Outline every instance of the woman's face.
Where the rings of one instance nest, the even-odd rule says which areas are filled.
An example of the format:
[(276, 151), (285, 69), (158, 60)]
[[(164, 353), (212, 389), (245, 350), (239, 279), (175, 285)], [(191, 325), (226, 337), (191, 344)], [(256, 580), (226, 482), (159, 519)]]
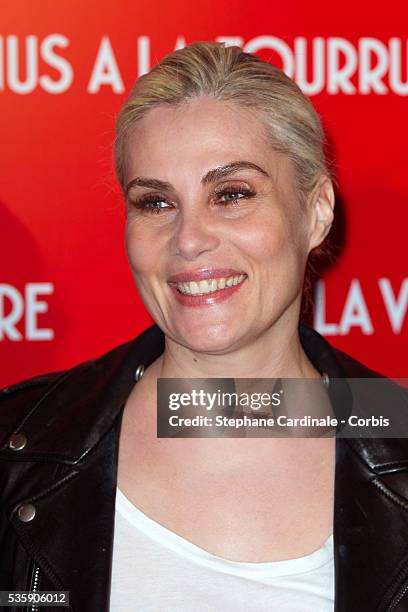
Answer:
[[(158, 107), (148, 112), (142, 120), (135, 122), (125, 139), (123, 148), (126, 195), (126, 246), (129, 260), (138, 290), (147, 309), (164, 333), (178, 343), (197, 351), (222, 354), (251, 342), (273, 325), (297, 321), (306, 259), (311, 247), (312, 221), (308, 206), (300, 203), (294, 187), (294, 169), (289, 159), (273, 151), (266, 138), (266, 130), (256, 112), (238, 105), (202, 96), (177, 107)], [(185, 274), (183, 285), (171, 282), (171, 276)], [(230, 286), (232, 277), (238, 277), (238, 284)], [(204, 295), (195, 293), (215, 290)], [(209, 280), (200, 285), (200, 278)]]

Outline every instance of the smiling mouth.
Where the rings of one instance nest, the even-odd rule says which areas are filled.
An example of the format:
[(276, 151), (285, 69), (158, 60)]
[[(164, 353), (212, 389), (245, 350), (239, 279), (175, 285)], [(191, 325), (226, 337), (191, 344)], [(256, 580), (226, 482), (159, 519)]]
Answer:
[(179, 292), (185, 295), (190, 295), (194, 296), (207, 295), (239, 284), (248, 276), (245, 274), (240, 274), (240, 275), (196, 281), (192, 281), (179, 283), (174, 283), (178, 291)]

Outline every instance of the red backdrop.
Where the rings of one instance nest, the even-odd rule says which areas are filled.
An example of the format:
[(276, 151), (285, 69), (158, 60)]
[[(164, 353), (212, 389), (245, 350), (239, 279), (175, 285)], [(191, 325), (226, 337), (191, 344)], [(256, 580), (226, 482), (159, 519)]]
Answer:
[(375, 7), (344, 0), (340, 3), (294, 1), (278, 5), (264, 0), (230, 3), (175, 0), (158, 3), (125, 0), (83, 1), (71, 0), (16, 1), (1, 6), (0, 55), (1, 142), (0, 222), (1, 226), (0, 320), (1, 386), (41, 372), (64, 368), (94, 356), (136, 335), (152, 322), (136, 292), (124, 250), (124, 209), (114, 177), (111, 152), (115, 116), (135, 78), (176, 48), (197, 40), (227, 40), (283, 67), (309, 95), (322, 117), (336, 160), (339, 185), (335, 237), (342, 250), (337, 263), (325, 271), (316, 291), (315, 327), (333, 343), (375, 369), (394, 377), (406, 377), (408, 286), (406, 266), (407, 203), (406, 158), (408, 93), (405, 1)]

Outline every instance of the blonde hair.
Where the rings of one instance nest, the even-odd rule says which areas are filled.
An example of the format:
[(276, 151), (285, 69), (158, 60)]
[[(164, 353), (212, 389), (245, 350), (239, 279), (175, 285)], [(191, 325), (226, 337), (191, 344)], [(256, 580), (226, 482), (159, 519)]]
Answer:
[[(325, 135), (318, 115), (311, 103), (294, 81), (278, 68), (252, 54), (244, 52), (239, 46), (225, 46), (224, 42), (200, 42), (191, 44), (168, 55), (149, 72), (140, 77), (135, 83), (117, 118), (114, 150), (116, 174), (120, 185), (124, 189), (123, 163), (122, 152), (124, 138), (131, 125), (143, 117), (149, 110), (161, 105), (178, 105), (200, 96), (211, 96), (219, 100), (234, 102), (259, 112), (273, 149), (288, 156), (294, 164), (296, 185), (299, 196), (303, 200), (314, 187), (322, 175), (332, 178), (325, 155)], [(305, 285), (306, 293), (310, 292), (311, 286), (310, 274), (306, 274)], [(325, 251), (322, 246), (316, 248), (314, 255), (320, 256)], [(313, 264), (309, 256), (309, 273)]]

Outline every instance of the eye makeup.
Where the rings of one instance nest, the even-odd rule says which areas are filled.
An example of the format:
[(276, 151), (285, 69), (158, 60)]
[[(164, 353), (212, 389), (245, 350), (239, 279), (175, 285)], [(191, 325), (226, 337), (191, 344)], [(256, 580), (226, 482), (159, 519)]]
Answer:
[[(256, 195), (255, 191), (247, 187), (240, 185), (231, 185), (217, 188), (213, 192), (210, 197), (211, 200), (215, 200), (220, 206), (239, 206), (240, 200), (252, 198)], [(129, 202), (132, 207), (140, 211), (149, 214), (159, 214), (174, 207), (174, 202), (168, 199), (168, 197), (161, 194), (148, 193), (137, 198), (129, 198)], [(229, 198), (224, 200), (221, 198)]]

